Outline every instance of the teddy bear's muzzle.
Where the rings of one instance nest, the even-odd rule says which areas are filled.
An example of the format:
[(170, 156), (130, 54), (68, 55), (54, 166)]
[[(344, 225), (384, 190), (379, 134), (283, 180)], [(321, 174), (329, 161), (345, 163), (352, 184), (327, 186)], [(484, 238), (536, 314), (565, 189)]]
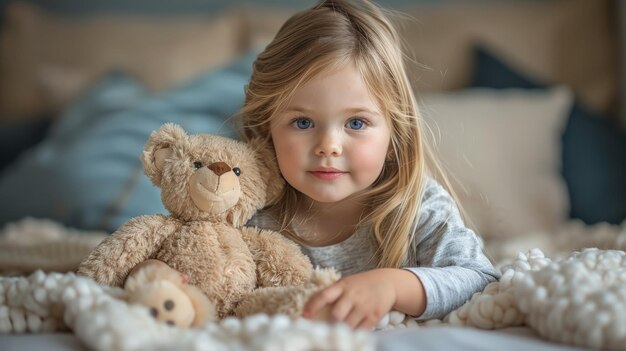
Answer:
[(217, 168), (218, 172), (208, 167), (196, 171), (190, 180), (189, 188), (192, 201), (200, 210), (215, 214), (222, 213), (236, 204), (241, 194), (241, 190), (238, 176), (225, 164), (229, 171), (223, 172), (226, 168), (219, 165), (212, 168)]

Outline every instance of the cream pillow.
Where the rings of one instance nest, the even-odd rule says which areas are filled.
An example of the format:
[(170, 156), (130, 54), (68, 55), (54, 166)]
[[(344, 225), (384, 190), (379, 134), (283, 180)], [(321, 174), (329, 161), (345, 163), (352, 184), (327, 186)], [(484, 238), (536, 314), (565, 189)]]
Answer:
[(241, 23), (238, 13), (229, 12), (208, 16), (194, 14), (169, 16), (104, 14), (81, 16), (71, 16), (48, 13), (33, 5), (21, 2), (13, 2), (6, 7), (0, 42), (0, 117), (18, 117), (57, 111), (73, 99), (98, 77), (110, 70), (119, 69), (136, 77), (153, 90), (161, 90), (181, 83), (208, 69), (224, 65), (236, 58), (241, 52)]
[(556, 88), (548, 90), (496, 90), (475, 88), (452, 93), (428, 94), (422, 96), (421, 111), (434, 139), (435, 149), (441, 161), (450, 173), (453, 184), (462, 205), (479, 233), (487, 238), (520, 235), (530, 231), (554, 229), (566, 219), (568, 211), (568, 198), (564, 181), (560, 176), (561, 136), (572, 101), (572, 94), (566, 88)]
[(547, 1), (461, 1), (448, 4), (416, 4), (400, 8), (406, 16), (397, 18), (403, 38), (419, 63), (429, 67), (425, 69), (413, 65), (409, 66), (416, 81), (415, 87), (422, 91), (435, 91), (456, 89), (467, 86), (471, 79), (472, 65), (472, 46), (479, 43), (506, 61), (523, 70), (525, 75), (547, 83), (563, 84), (571, 87), (586, 104), (598, 110), (607, 111), (616, 102), (618, 69), (616, 36), (610, 25), (611, 14), (609, 0), (551, 0)]

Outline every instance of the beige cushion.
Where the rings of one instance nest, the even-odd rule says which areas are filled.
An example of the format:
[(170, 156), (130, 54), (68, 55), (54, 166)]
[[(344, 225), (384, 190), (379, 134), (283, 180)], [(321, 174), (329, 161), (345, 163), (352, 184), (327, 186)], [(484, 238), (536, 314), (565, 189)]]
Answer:
[[(550, 1), (512, 2), (487, 1), (467, 2), (461, 1), (442, 4), (419, 4), (395, 8), (403, 13), (392, 17), (410, 50), (420, 65), (409, 63), (410, 73), (419, 91), (437, 91), (457, 89), (470, 83), (472, 64), (472, 43), (482, 43), (508, 62), (512, 63), (530, 77), (550, 83), (568, 84), (590, 106), (605, 111), (615, 104), (617, 82), (616, 78), (615, 41), (609, 26), (609, 7), (606, 0), (552, 0)], [(248, 30), (248, 43), (250, 47), (264, 47), (271, 40), (282, 24), (296, 10), (249, 8), (245, 17)]]
[(15, 2), (6, 8), (4, 26), (0, 39), (1, 50), (0, 63), (0, 116), (22, 116), (58, 110), (70, 101), (94, 79), (112, 69), (120, 69), (138, 78), (150, 88), (157, 90), (179, 84), (205, 70), (225, 64), (240, 54), (240, 19), (234, 12), (220, 14), (215, 17), (193, 15), (164, 17), (133, 15), (96, 15), (84, 17), (73, 17), (47, 13), (32, 5)]
[(253, 6), (249, 5), (241, 8), (242, 16), (244, 25), (244, 44), (247, 48), (255, 50), (262, 50), (266, 45), (270, 43), (280, 28), (289, 17), (298, 11), (303, 10), (298, 8), (276, 8)]
[(463, 87), (471, 78), (471, 44), (479, 41), (522, 70), (525, 74), (536, 79), (568, 85), (590, 106), (606, 111), (615, 101), (617, 83), (616, 78), (615, 41), (611, 34), (607, 0), (575, 0), (557, 1), (509, 2), (492, 3), (488, 6), (459, 2), (453, 5), (441, 6), (416, 5), (405, 10), (414, 20), (402, 20), (404, 37), (419, 62), (429, 66), (431, 70), (414, 70), (421, 79), (416, 87), (422, 90), (445, 90)]
[(567, 218), (569, 201), (564, 181), (560, 175), (561, 155), (560, 137), (564, 128), (572, 99), (570, 91), (564, 88), (556, 88), (544, 91), (538, 90), (500, 90), (475, 88), (457, 92), (424, 94), (421, 110), (426, 122), (432, 129), (439, 158), (452, 176), (453, 184), (466, 211), (479, 233), (487, 238), (498, 237), (509, 237), (534, 231), (550, 231), (555, 229)]

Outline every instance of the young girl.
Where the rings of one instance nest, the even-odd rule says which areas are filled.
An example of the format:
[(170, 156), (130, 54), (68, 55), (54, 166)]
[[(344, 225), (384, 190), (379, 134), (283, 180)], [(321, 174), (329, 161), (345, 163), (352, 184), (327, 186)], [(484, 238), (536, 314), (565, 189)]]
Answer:
[(277, 205), (260, 212), (249, 224), (280, 231), (299, 244), (315, 266), (334, 267), (344, 274), (341, 280), (313, 296), (305, 307), (304, 315), (310, 317), (329, 304), (332, 318), (358, 328), (372, 329), (384, 314), (393, 309), (424, 319), (441, 318), (498, 278), (498, 273), (483, 253), (480, 241), (472, 231), (465, 227), (452, 197), (435, 179), (447, 183), (423, 136), (423, 125), (405, 69), (398, 35), (380, 8), (368, 2), (351, 3), (345, 0), (327, 0), (290, 18), (255, 62), (241, 115), (246, 138), (261, 137), (273, 146), (281, 172), (287, 183), (286, 189)]

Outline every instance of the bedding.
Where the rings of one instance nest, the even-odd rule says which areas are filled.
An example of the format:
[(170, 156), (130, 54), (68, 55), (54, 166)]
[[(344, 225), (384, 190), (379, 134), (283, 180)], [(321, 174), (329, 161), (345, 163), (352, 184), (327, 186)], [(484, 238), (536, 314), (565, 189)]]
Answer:
[(75, 228), (112, 231), (130, 219), (145, 214), (166, 213), (160, 201), (160, 193), (143, 174), (139, 156), (151, 132), (167, 122), (177, 123), (192, 133), (209, 132), (233, 137), (234, 133), (227, 120), (237, 111), (243, 102), (243, 87), (249, 78), (254, 54), (247, 54), (231, 64), (216, 70), (211, 70), (176, 88), (157, 94), (152, 93), (135, 79), (123, 72), (115, 71), (103, 77), (70, 106), (50, 128), (45, 139), (20, 157), (0, 174), (0, 197), (13, 199), (11, 206), (5, 206), (0, 213), (0, 224), (31, 216), (49, 218)]
[(43, 139), (50, 124), (50, 120), (42, 120), (40, 121), (19, 121), (3, 124), (0, 128), (0, 172), (2, 172), (3, 168), (13, 162), (22, 153), (35, 145)]
[[(528, 328), (520, 327), (491, 331), (470, 328), (450, 327), (435, 327), (431, 328), (411, 329), (394, 329), (389, 331), (381, 332), (376, 335), (376, 350), (383, 351), (448, 351), (452, 350), (475, 351), (529, 351), (573, 351), (590, 350), (586, 348), (582, 348), (548, 342), (537, 338), (535, 334)], [(69, 333), (44, 333), (40, 334), (22, 334), (0, 335), (0, 343), (4, 351), (41, 350), (52, 351), (88, 351), (87, 347), (80, 343), (78, 339)]]
[[(609, 117), (589, 107), (578, 96), (574, 96), (574, 100), (568, 114), (566, 123), (557, 141), (561, 141), (561, 167), (559, 171), (567, 186), (569, 201), (569, 217), (580, 219), (589, 225), (604, 221), (619, 225), (626, 217), (626, 165), (626, 131), (617, 127)], [(478, 45), (473, 48), (473, 66), (470, 87), (503, 90), (510, 89), (541, 90), (550, 89), (549, 84), (527, 77), (522, 69), (500, 57), (490, 47)]]
[(531, 329), (523, 327), (517, 327), (488, 331), (480, 329), (460, 327), (443, 326), (439, 327), (412, 329), (395, 329), (377, 334), (377, 351), (413, 351), (417, 350), (430, 351), (447, 351), (452, 350), (475, 351), (500, 351), (504, 350), (511, 351), (575, 351), (590, 350), (586, 348), (548, 342), (539, 338)]
[(65, 274), (53, 273), (48, 274), (38, 271), (27, 277), (3, 278), (0, 282), (0, 291), (3, 302), (0, 308), (0, 331), (18, 333), (27, 332), (51, 332), (70, 328), (83, 344), (94, 350), (134, 350), (157, 349), (168, 350), (175, 349), (188, 350), (192, 349), (209, 350), (221, 349), (254, 350), (262, 349), (275, 350), (305, 350), (318, 348), (324, 350), (373, 350), (371, 336), (364, 332), (351, 331), (347, 326), (318, 323), (302, 319), (291, 321), (289, 317), (281, 315), (276, 316), (256, 315), (242, 320), (228, 318), (216, 323), (211, 323), (200, 329), (188, 329), (171, 327), (166, 324), (157, 322), (150, 314), (147, 308), (137, 305), (129, 305), (121, 300), (122, 289), (99, 286), (92, 280), (69, 273)]
[(474, 88), (448, 93), (422, 94), (419, 98), (420, 110), (429, 129), (435, 152), (446, 169), (460, 201), (477, 233), (486, 238), (506, 236), (512, 237), (535, 230), (553, 230), (567, 219), (568, 201), (565, 184), (558, 174), (561, 165), (559, 135), (564, 127), (572, 99), (570, 91), (564, 87), (544, 91), (502, 90)]
[[(219, 347), (252, 350), (262, 348), (276, 350), (285, 349), (372, 350), (385, 339), (385, 333), (352, 332), (344, 326), (289, 319), (285, 316), (256, 315), (242, 320), (229, 318), (200, 330), (183, 330), (159, 324), (151, 318), (147, 309), (139, 306), (131, 306), (120, 300), (121, 289), (100, 286), (91, 280), (68, 273), (48, 273), (38, 270), (28, 275), (0, 278), (0, 332), (7, 333), (71, 331), (88, 348), (98, 350), (116, 349), (129, 350), (152, 348), (212, 349)], [(621, 226), (600, 226), (604, 234), (593, 233), (597, 244), (608, 249), (589, 248), (567, 253), (572, 242), (589, 243), (590, 233), (583, 230), (576, 232), (563, 228), (573, 240), (563, 241), (567, 244), (554, 250), (556, 256), (565, 255), (553, 260), (537, 248), (505, 258), (506, 264), (500, 266), (503, 279), (489, 285), (465, 304), (441, 320), (431, 320), (420, 325), (398, 312), (389, 313), (376, 328), (381, 331), (396, 329), (417, 330), (442, 326), (493, 329), (527, 326), (542, 338), (563, 344), (617, 350), (626, 349), (626, 317), (617, 306), (626, 304), (626, 252), (626, 222)], [(37, 243), (46, 238), (69, 244), (76, 231), (70, 230), (44, 230), (53, 223), (29, 219), (2, 233), (0, 256), (7, 263), (7, 253), (19, 248), (24, 256)], [(87, 237), (100, 234), (96, 233), (81, 233)], [(551, 233), (536, 233), (544, 237)], [(91, 249), (85, 247), (84, 255)]]

